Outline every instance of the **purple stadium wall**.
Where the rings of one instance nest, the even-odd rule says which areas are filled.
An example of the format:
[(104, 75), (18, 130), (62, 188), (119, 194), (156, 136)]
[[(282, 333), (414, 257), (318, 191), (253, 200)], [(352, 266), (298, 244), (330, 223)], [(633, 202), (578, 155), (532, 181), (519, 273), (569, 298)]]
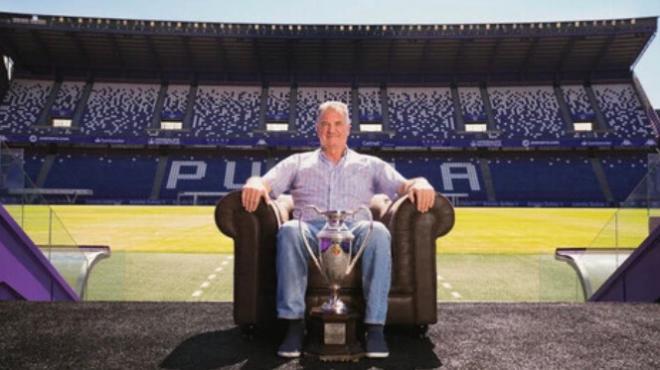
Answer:
[(647, 302), (660, 302), (660, 228), (656, 228), (629, 257), (591, 297), (590, 301)]
[(8, 213), (2, 205), (0, 205), (0, 300), (60, 301), (79, 301), (78, 296), (43, 254)]

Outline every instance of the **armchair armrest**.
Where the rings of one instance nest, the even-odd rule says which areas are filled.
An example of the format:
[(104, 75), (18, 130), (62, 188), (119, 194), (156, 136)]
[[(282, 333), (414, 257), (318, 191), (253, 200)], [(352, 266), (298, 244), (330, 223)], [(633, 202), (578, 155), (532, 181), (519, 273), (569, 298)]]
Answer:
[(274, 204), (268, 205), (262, 200), (254, 213), (247, 212), (243, 207), (241, 201), (241, 191), (237, 190), (230, 193), (218, 201), (215, 210), (215, 222), (220, 231), (234, 240), (234, 318), (236, 323), (255, 323), (261, 318), (275, 317), (275, 298), (273, 284), (276, 278), (275, 267), (275, 243), (279, 223), (289, 218), (285, 199)]
[(429, 304), (418, 304), (415, 308), (415, 317), (422, 322), (430, 323), (436, 322), (437, 312), (436, 298), (437, 294), (436, 251), (435, 242), (437, 238), (448, 233), (452, 229), (455, 220), (453, 207), (444, 195), (437, 194), (434, 206), (428, 211), (424, 213), (419, 212), (407, 196), (402, 197), (392, 203), (382, 221), (389, 228), (392, 238), (392, 291), (401, 294), (412, 294), (417, 302), (426, 302)]

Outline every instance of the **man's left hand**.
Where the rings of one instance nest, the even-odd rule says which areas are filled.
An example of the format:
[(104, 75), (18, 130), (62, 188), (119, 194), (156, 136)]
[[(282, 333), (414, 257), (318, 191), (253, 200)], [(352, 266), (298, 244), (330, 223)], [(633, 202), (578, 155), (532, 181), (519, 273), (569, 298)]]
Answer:
[(427, 212), (434, 204), (436, 196), (435, 190), (433, 188), (425, 179), (414, 181), (412, 185), (409, 187), (408, 194), (410, 197), (412, 202), (416, 205), (418, 210), (423, 213)]

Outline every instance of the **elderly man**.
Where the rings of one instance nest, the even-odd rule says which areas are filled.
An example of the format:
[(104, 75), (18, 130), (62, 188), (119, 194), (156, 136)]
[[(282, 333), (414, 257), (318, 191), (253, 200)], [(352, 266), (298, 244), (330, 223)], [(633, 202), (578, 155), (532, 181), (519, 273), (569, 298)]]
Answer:
[[(352, 210), (362, 205), (368, 206), (373, 195), (379, 193), (386, 193), (392, 199), (399, 195), (409, 194), (420, 212), (425, 212), (434, 205), (435, 191), (425, 178), (406, 179), (387, 163), (376, 157), (360, 154), (348, 148), (347, 143), (351, 128), (348, 107), (343, 102), (329, 101), (320, 105), (316, 127), (321, 149), (292, 155), (277, 164), (262, 177), (251, 177), (243, 187), (242, 204), (248, 212), (254, 212), (262, 198), (267, 202), (285, 192), (291, 193), (295, 207), (299, 209), (308, 205), (314, 205), (324, 210)], [(300, 357), (304, 336), (305, 295), (307, 284), (309, 255), (300, 236), (298, 220), (291, 220), (281, 225), (277, 238), (277, 317), (289, 321), (286, 336), (278, 350), (278, 355), (284, 357)], [(383, 332), (387, 311), (387, 302), (391, 279), (391, 239), (388, 229), (381, 223), (376, 221), (361, 260), (363, 290), (366, 303), (364, 321), (366, 325), (366, 356), (373, 358), (383, 358), (390, 355)], [(357, 221), (353, 225), (356, 245), (360, 245), (368, 230), (368, 223)], [(304, 233), (311, 237), (317, 233), (324, 224), (323, 220), (303, 222)]]

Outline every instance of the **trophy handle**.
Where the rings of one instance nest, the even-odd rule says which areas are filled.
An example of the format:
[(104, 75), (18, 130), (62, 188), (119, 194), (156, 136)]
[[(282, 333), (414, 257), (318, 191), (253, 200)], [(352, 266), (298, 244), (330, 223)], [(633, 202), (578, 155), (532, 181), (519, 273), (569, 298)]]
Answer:
[(305, 210), (310, 209), (314, 210), (318, 214), (324, 214), (320, 209), (313, 205), (308, 205), (300, 209), (299, 226), (299, 232), (305, 246), (312, 260), (326, 281), (329, 280), (324, 270), (321, 266), (320, 260), (320, 245), (319, 248), (319, 257), (316, 256), (313, 250), (309, 244), (306, 237), (305, 237), (302, 224), (303, 224), (303, 220), (305, 212)]
[[(356, 210), (351, 213), (351, 216), (354, 216), (364, 210), (367, 213), (369, 222), (369, 229), (367, 234), (364, 238), (357, 252), (353, 258), (352, 255), (352, 249), (349, 253), (349, 264), (346, 271), (346, 275), (351, 273), (355, 265), (363, 253), (367, 243), (369, 240), (373, 230), (373, 217), (369, 208), (365, 206), (361, 206)], [(351, 229), (351, 233), (357, 227), (356, 226)]]

